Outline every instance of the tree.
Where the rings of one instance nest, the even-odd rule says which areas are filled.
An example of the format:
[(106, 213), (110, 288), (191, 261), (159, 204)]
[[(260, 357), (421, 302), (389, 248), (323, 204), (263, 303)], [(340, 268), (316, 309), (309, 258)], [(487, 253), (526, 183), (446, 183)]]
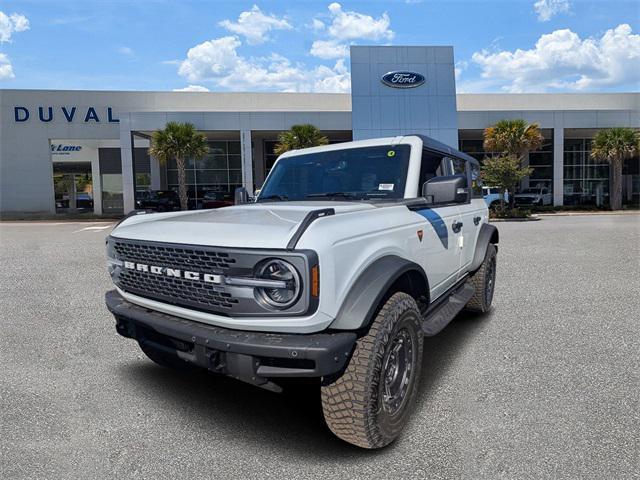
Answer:
[(501, 209), (504, 209), (504, 202), (505, 190), (509, 190), (510, 194), (510, 200), (512, 199), (515, 188), (523, 179), (531, 174), (532, 170), (530, 167), (522, 167), (520, 158), (513, 155), (505, 155), (501, 156), (490, 157), (485, 159), (481, 168), (482, 178), (484, 183), (500, 188), (501, 192)]
[[(518, 170), (522, 170), (522, 160), (527, 156), (529, 152), (539, 149), (543, 144), (544, 138), (539, 129), (539, 125), (535, 123), (529, 124), (524, 120), (520, 119), (514, 119), (512, 120), (500, 120), (494, 125), (484, 130), (484, 141), (483, 143), (485, 151), (491, 152), (500, 157), (509, 157), (512, 159), (508, 162), (501, 162), (504, 168), (512, 168), (507, 167), (507, 163), (511, 166), (515, 159), (518, 169), (513, 168), (511, 173), (516, 174)], [(530, 168), (528, 173), (517, 182), (509, 187), (510, 196), (509, 200), (510, 208), (513, 208), (515, 200), (513, 193), (515, 188), (520, 181), (531, 173)]]
[(168, 122), (163, 130), (153, 132), (151, 140), (151, 146), (149, 149), (149, 155), (157, 158), (161, 164), (165, 164), (172, 159), (175, 159), (177, 165), (179, 194), (181, 209), (188, 210), (188, 201), (186, 181), (186, 159), (202, 159), (209, 151), (206, 137), (202, 134), (197, 132), (194, 126), (189, 123)]
[(630, 128), (617, 127), (599, 131), (595, 136), (591, 144), (591, 158), (609, 163), (612, 174), (612, 190), (610, 194), (610, 205), (613, 210), (617, 210), (622, 208), (622, 172), (623, 162), (638, 155), (640, 151), (640, 133)]
[(521, 119), (513, 120), (500, 120), (494, 125), (484, 130), (484, 147), (485, 151), (498, 153), (502, 155), (508, 155), (517, 157), (521, 160), (530, 152), (538, 149), (543, 145), (544, 138), (540, 132), (539, 125), (535, 123), (529, 124), (525, 121)]
[(279, 134), (278, 138), (278, 142), (275, 147), (274, 152), (279, 155), (287, 151), (319, 146), (328, 144), (328, 138), (322, 134), (318, 128), (309, 124), (304, 124), (300, 125), (293, 125), (290, 130)]

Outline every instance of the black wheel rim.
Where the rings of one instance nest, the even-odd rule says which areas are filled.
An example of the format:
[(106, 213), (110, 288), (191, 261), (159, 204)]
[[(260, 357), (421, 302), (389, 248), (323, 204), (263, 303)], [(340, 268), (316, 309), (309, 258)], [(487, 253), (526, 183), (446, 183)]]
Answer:
[(414, 353), (413, 337), (406, 328), (399, 330), (387, 350), (383, 361), (382, 378), (382, 410), (389, 415), (393, 416), (400, 411), (405, 402), (410, 385), (414, 366), (413, 351)]
[(488, 307), (491, 304), (494, 291), (495, 280), (496, 268), (496, 261), (494, 256), (491, 260), (487, 266), (486, 277), (485, 299), (485, 303)]

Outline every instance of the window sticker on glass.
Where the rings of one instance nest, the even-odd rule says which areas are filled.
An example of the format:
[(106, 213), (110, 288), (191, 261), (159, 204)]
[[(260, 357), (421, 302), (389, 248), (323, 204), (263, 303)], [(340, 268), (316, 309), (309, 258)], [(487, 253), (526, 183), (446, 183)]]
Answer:
[(394, 189), (394, 184), (392, 183), (380, 183), (378, 187), (378, 190), (381, 191), (393, 191)]
[(391, 150), (387, 152), (387, 156), (390, 157), (394, 157), (396, 152), (393, 150)]

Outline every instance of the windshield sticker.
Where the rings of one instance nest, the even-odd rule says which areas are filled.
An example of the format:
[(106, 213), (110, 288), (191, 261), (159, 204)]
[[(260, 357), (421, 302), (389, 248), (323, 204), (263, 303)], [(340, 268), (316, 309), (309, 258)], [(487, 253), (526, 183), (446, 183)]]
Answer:
[(390, 157), (394, 157), (396, 152), (393, 150), (391, 150), (387, 152), (387, 156)]
[(380, 183), (378, 187), (378, 190), (381, 191), (393, 191), (394, 189), (394, 184), (392, 183)]

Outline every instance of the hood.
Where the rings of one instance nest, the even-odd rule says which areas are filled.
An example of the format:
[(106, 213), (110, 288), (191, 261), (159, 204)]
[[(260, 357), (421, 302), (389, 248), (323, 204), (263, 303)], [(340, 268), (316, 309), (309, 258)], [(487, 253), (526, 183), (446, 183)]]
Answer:
[(212, 210), (206, 210), (138, 215), (131, 217), (113, 230), (111, 235), (116, 237), (160, 242), (245, 248), (285, 248), (289, 240), (294, 234), (302, 221), (310, 211), (326, 208), (334, 208), (337, 215), (376, 208), (368, 203), (324, 201), (322, 202), (284, 202), (262, 203), (228, 207)]

